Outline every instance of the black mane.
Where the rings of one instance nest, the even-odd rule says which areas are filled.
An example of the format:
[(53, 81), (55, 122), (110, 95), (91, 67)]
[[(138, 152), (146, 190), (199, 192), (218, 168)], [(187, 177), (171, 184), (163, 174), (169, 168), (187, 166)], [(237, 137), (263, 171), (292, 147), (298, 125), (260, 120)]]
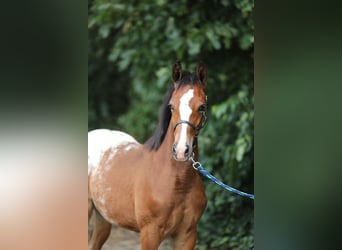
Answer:
[[(152, 136), (146, 141), (145, 145), (151, 150), (158, 150), (164, 139), (168, 129), (171, 117), (171, 112), (168, 105), (175, 88), (173, 83), (172, 85), (167, 92), (164, 97), (163, 102), (159, 110), (159, 115), (157, 128), (155, 130)], [(196, 85), (200, 84), (196, 75), (186, 71), (183, 71), (182, 78), (176, 83), (177, 89), (181, 88), (182, 86), (191, 85)]]

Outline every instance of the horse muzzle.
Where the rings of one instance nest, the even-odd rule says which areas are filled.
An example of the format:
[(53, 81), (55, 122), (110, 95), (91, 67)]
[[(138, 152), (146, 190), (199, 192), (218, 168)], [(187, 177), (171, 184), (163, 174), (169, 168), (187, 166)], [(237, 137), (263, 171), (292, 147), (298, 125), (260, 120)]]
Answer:
[(173, 157), (176, 161), (180, 161), (181, 162), (189, 160), (189, 159), (192, 154), (192, 149), (193, 151), (192, 144), (179, 145), (176, 143), (175, 143), (172, 148), (172, 153)]

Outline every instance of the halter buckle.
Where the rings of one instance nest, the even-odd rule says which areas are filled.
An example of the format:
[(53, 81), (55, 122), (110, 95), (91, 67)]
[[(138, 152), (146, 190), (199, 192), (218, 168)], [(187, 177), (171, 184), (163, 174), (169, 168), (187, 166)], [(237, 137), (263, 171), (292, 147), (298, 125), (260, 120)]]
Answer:
[(194, 160), (193, 158), (194, 156), (194, 151), (192, 155), (189, 159), (192, 161), (192, 166), (195, 170), (199, 170), (197, 169), (202, 166), (200, 162)]

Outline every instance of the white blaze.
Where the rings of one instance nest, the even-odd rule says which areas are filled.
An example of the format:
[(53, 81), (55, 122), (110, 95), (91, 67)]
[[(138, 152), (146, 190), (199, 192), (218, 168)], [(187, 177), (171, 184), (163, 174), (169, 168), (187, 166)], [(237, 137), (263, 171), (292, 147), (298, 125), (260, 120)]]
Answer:
[[(194, 91), (193, 89), (189, 89), (180, 99), (180, 104), (179, 108), (180, 114), (180, 119), (182, 120), (189, 121), (192, 111), (189, 104), (194, 95)], [(184, 152), (186, 148), (185, 146), (186, 144), (186, 132), (188, 125), (186, 124), (180, 124), (181, 128), (180, 136), (177, 148), (182, 152)]]

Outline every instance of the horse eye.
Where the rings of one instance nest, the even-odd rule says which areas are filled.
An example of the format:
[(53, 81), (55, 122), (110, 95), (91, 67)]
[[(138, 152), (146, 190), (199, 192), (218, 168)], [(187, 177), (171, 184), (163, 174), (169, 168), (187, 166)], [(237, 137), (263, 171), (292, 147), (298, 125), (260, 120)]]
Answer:
[(168, 106), (171, 112), (175, 111), (174, 110), (174, 106), (171, 104), (168, 105)]
[(204, 104), (202, 105), (198, 108), (198, 112), (206, 112), (206, 105)]

